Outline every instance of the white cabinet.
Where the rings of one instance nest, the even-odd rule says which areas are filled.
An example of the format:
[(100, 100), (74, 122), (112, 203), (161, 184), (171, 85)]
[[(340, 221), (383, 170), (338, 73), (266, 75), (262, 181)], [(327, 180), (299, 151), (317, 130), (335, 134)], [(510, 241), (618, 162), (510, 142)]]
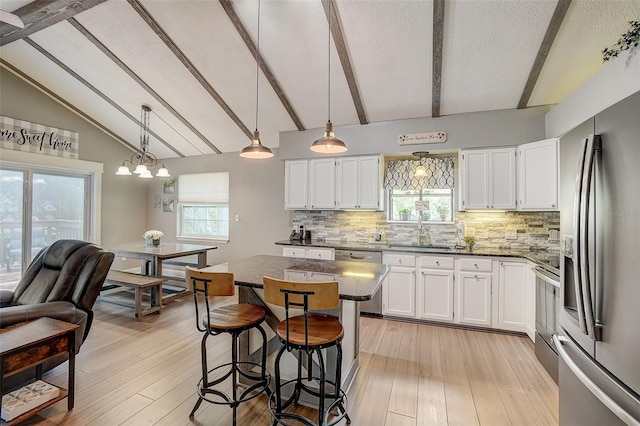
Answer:
[(341, 209), (381, 209), (382, 175), (380, 156), (366, 156), (364, 157), (352, 157), (340, 158), (336, 160), (336, 208)]
[(316, 259), (335, 260), (335, 250), (332, 248), (313, 248), (291, 247), (283, 247), (283, 256), (287, 257), (310, 258)]
[(386, 315), (415, 318), (415, 256), (406, 254), (391, 254), (383, 253), (383, 263), (387, 264), (391, 266), (389, 273), (383, 283), (382, 305), (383, 314)]
[(499, 149), (477, 150), (462, 151), (461, 184), (461, 192), (462, 196), (461, 209), (516, 209), (516, 165), (515, 148), (501, 148)]
[(309, 197), (307, 205), (312, 209), (334, 209), (335, 205), (335, 160), (332, 158), (327, 159), (309, 160), (308, 165), (308, 191)]
[(501, 329), (523, 332), (527, 330), (526, 324), (527, 314), (527, 284), (526, 275), (527, 267), (526, 263), (518, 262), (499, 262), (499, 278), (498, 322), (497, 327)]
[(536, 304), (536, 277), (533, 271), (535, 265), (531, 263), (527, 263), (525, 270), (525, 326), (527, 334), (532, 341), (535, 341), (535, 326)]
[(518, 208), (524, 210), (558, 210), (559, 178), (559, 168), (558, 139), (549, 139), (518, 146)]
[(308, 161), (306, 160), (285, 161), (285, 209), (307, 209), (308, 201), (307, 193), (308, 187), (308, 181), (307, 177), (308, 173)]
[(492, 297), (492, 259), (472, 258), (463, 257), (459, 259), (459, 271), (456, 290), (456, 307), (455, 322), (463, 324), (486, 326), (492, 326), (492, 305), (491, 301)]
[(450, 322), (453, 321), (454, 309), (454, 258), (442, 256), (421, 256), (419, 262), (420, 266), (417, 287), (417, 318)]

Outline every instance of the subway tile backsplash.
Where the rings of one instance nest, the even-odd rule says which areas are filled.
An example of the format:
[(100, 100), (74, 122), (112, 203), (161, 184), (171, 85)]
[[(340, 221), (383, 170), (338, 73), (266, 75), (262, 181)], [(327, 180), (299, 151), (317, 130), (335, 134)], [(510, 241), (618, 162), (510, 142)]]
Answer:
[[(441, 224), (425, 223), (424, 226), (429, 235), (431, 245), (454, 245), (458, 243), (456, 236), (457, 223), (465, 223), (467, 235), (475, 235), (477, 248), (490, 248), (559, 250), (558, 236), (560, 225), (560, 212), (520, 212), (506, 211), (488, 212), (457, 212), (455, 223)], [(388, 242), (405, 244), (417, 242), (417, 223), (386, 222), (386, 212), (356, 211), (292, 211), (292, 223), (296, 228), (301, 225), (312, 232), (313, 239), (344, 240), (358, 242), (372, 241), (375, 232), (382, 232)]]

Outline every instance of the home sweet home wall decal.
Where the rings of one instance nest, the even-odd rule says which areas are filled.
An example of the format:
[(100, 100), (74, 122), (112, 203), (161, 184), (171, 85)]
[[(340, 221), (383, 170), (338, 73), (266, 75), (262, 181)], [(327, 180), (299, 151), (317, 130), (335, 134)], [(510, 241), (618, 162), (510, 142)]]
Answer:
[(45, 125), (37, 124), (26, 121), (8, 117), (0, 116), (0, 140), (2, 148), (48, 155), (74, 159), (78, 159), (78, 132), (55, 128)]

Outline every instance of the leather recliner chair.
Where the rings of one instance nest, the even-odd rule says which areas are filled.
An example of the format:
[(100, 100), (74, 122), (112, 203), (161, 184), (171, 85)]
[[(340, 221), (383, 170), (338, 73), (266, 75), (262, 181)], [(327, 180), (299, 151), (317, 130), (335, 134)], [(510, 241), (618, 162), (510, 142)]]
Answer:
[[(0, 290), (0, 328), (42, 317), (49, 317), (80, 325), (76, 333), (76, 354), (88, 335), (93, 319), (93, 307), (114, 258), (114, 254), (85, 241), (73, 240), (58, 240), (48, 247), (43, 248), (35, 257), (23, 275), (14, 291)], [(11, 384), (26, 382), (34, 376), (34, 371), (29, 370), (11, 377), (5, 383), (5, 389), (11, 388)], [(43, 371), (47, 371), (67, 360), (65, 355), (43, 364)]]

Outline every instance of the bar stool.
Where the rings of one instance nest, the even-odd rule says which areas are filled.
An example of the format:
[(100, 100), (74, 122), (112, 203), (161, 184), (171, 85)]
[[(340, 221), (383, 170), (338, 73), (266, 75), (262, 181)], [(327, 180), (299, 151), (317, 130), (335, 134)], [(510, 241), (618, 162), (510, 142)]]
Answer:
[[(189, 416), (191, 420), (203, 401), (207, 401), (214, 404), (227, 405), (233, 409), (233, 425), (236, 425), (237, 411), (238, 405), (256, 397), (265, 391), (269, 394), (270, 374), (266, 369), (267, 341), (266, 334), (261, 324), (265, 317), (265, 310), (259, 306), (248, 304), (236, 304), (226, 305), (210, 310), (209, 301), (209, 296), (231, 296), (235, 294), (234, 275), (229, 272), (207, 272), (188, 266), (185, 269), (188, 286), (193, 293), (196, 310), (196, 325), (198, 330), (204, 333), (201, 343), (202, 371), (202, 378), (198, 384), (198, 392), (199, 398)], [(228, 333), (232, 335), (231, 362), (208, 369), (207, 363), (206, 342), (209, 336), (215, 336), (223, 333)], [(250, 362), (238, 362), (238, 338), (241, 333), (252, 328), (259, 330), (263, 339), (261, 364)], [(248, 381), (246, 389), (238, 394), (238, 378), (240, 374)], [(204, 296), (206, 311), (200, 319), (198, 298), (199, 294)], [(222, 391), (222, 384), (231, 376), (231, 395)], [(256, 367), (260, 367), (259, 375), (250, 374), (249, 370)], [(222, 372), (220, 377), (210, 380), (209, 375)]]
[[(278, 323), (277, 334), (282, 344), (275, 359), (275, 391), (269, 396), (269, 407), (273, 420), (273, 425), (280, 424), (286, 425), (285, 420), (291, 420), (308, 425), (317, 425), (312, 420), (300, 415), (284, 411), (289, 405), (298, 405), (302, 392), (318, 398), (318, 425), (327, 426), (334, 425), (345, 418), (348, 424), (352, 423), (346, 410), (347, 402), (346, 394), (340, 389), (341, 379), (342, 349), (341, 342), (345, 333), (339, 319), (333, 316), (314, 313), (309, 311), (336, 309), (339, 305), (338, 282), (292, 282), (264, 276), (263, 280), (264, 284), (264, 301), (285, 308), (285, 320)], [(280, 361), (285, 351), (291, 352), (298, 350), (297, 378), (281, 382)], [(322, 349), (334, 346), (337, 350), (336, 374), (334, 380), (327, 380)], [(294, 382), (292, 395), (283, 403), (282, 398), (282, 388)], [(302, 309), (304, 315), (290, 316), (289, 309)], [(314, 376), (314, 353), (317, 358), (319, 376)], [(307, 377), (302, 376), (303, 362), (306, 357)], [(335, 408), (336, 416), (329, 422), (328, 418)], [(327, 382), (334, 391), (329, 392), (325, 390)], [(310, 386), (317, 381), (317, 388)], [(325, 408), (327, 398), (331, 401)]]

